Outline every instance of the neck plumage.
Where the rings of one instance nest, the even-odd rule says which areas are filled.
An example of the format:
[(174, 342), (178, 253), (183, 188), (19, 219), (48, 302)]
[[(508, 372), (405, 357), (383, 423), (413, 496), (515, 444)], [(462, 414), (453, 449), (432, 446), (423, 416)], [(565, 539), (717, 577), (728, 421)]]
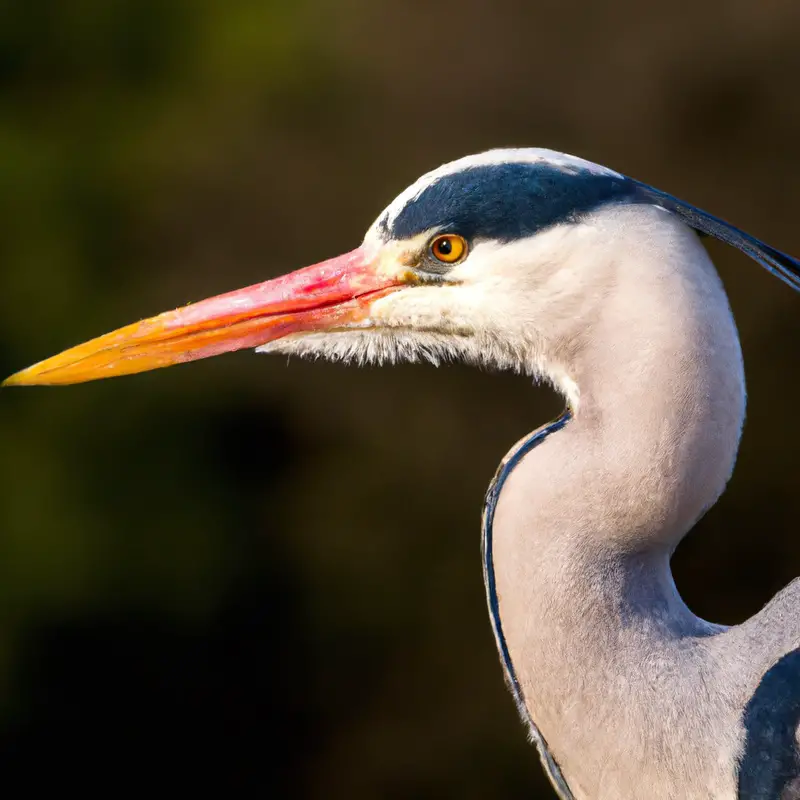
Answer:
[[(572, 419), (524, 456), (506, 479), (494, 514), (492, 559), (504, 639), (526, 707), (559, 762), (579, 751), (581, 766), (566, 764), (574, 772), (601, 768), (608, 751), (594, 744), (596, 759), (591, 754), (593, 720), (603, 726), (634, 686), (646, 687), (651, 658), (670, 659), (688, 638), (711, 636), (721, 629), (694, 616), (681, 600), (672, 580), (668, 560), (677, 543), (721, 493), (733, 467), (744, 415), (745, 392), (739, 341), (725, 293), (705, 251), (692, 231), (657, 209), (623, 208), (604, 219), (591, 246), (595, 265), (604, 275), (602, 297), (586, 320), (578, 344), (558, 357), (580, 394)], [(647, 706), (657, 716), (660, 703), (649, 700)], [(640, 725), (657, 725), (655, 718)]]

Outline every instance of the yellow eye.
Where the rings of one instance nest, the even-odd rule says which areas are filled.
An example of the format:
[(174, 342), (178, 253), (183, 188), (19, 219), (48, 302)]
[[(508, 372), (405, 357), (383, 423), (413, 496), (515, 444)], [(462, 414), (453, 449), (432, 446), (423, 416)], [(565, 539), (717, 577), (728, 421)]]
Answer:
[(438, 236), (431, 242), (430, 251), (434, 258), (440, 261), (448, 264), (452, 264), (461, 260), (465, 257), (467, 250), (467, 241), (462, 237), (455, 234), (444, 234)]

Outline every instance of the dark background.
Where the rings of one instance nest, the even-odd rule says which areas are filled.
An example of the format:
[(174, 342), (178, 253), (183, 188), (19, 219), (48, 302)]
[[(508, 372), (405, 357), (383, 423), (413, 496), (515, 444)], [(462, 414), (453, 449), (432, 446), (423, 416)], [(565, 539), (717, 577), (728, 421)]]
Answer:
[[(3, 391), (0, 400), (0, 788), (101, 790), (113, 798), (129, 787), (295, 798), (526, 798), (551, 796), (503, 682), (485, 607), (479, 555), (479, 515), (485, 487), (510, 444), (558, 411), (559, 399), (524, 379), (452, 366), (361, 370), (240, 353), (166, 371), (65, 389)], [(647, 4), (637, 0), (405, 0), (175, 0), (3, 0), (0, 4), (0, 373), (10, 372), (119, 325), (202, 297), (267, 278), (354, 247), (384, 204), (425, 170), (461, 155), (500, 145), (545, 145), (612, 166), (721, 215), (783, 250), (800, 255), (800, 53), (798, 0), (712, 0)], [(749, 414), (737, 470), (728, 492), (679, 550), (675, 560), (676, 581), (695, 612), (719, 622), (740, 622), (800, 571), (797, 370), (800, 298), (740, 253), (710, 242), (740, 324), (750, 392)]]

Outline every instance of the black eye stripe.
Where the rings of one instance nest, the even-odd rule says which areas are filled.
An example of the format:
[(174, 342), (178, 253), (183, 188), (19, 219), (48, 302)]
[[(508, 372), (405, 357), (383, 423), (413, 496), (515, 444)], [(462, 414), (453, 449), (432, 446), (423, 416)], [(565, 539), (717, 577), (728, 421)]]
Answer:
[(409, 238), (431, 228), (456, 232), (469, 241), (476, 239), (491, 239), (505, 242), (531, 235), (549, 226), (573, 219), (609, 201), (631, 199), (636, 191), (635, 183), (626, 178), (585, 170), (571, 171), (546, 163), (526, 163), (522, 162), (472, 167), (446, 176), (431, 184), (401, 210), (388, 228), (388, 234), (397, 239)]

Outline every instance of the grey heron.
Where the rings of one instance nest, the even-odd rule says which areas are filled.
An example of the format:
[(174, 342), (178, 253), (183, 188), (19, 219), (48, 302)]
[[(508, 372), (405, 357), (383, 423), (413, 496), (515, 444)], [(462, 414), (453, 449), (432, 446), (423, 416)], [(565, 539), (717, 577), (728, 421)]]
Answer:
[(563, 415), (519, 442), (504, 459), (487, 494), (483, 525), (483, 566), (489, 611), (505, 677), (553, 785), (560, 798), (800, 798), (800, 582), (791, 582), (758, 615), (729, 628), (697, 618), (680, 597), (670, 573), (670, 554), (696, 521), (719, 498), (734, 467), (745, 411), (745, 383), (739, 339), (726, 294), (696, 231), (736, 246), (794, 288), (800, 290), (800, 262), (700, 209), (610, 169), (567, 155), (543, 149), (500, 149), (454, 161), (419, 178), (378, 216), (359, 247), (350, 253), (266, 282), (158, 315), (82, 344), (11, 376), (4, 385), (65, 384), (153, 369), (239, 349), (360, 362), (458, 359), (495, 368), (512, 369), (550, 382), (567, 400)]

